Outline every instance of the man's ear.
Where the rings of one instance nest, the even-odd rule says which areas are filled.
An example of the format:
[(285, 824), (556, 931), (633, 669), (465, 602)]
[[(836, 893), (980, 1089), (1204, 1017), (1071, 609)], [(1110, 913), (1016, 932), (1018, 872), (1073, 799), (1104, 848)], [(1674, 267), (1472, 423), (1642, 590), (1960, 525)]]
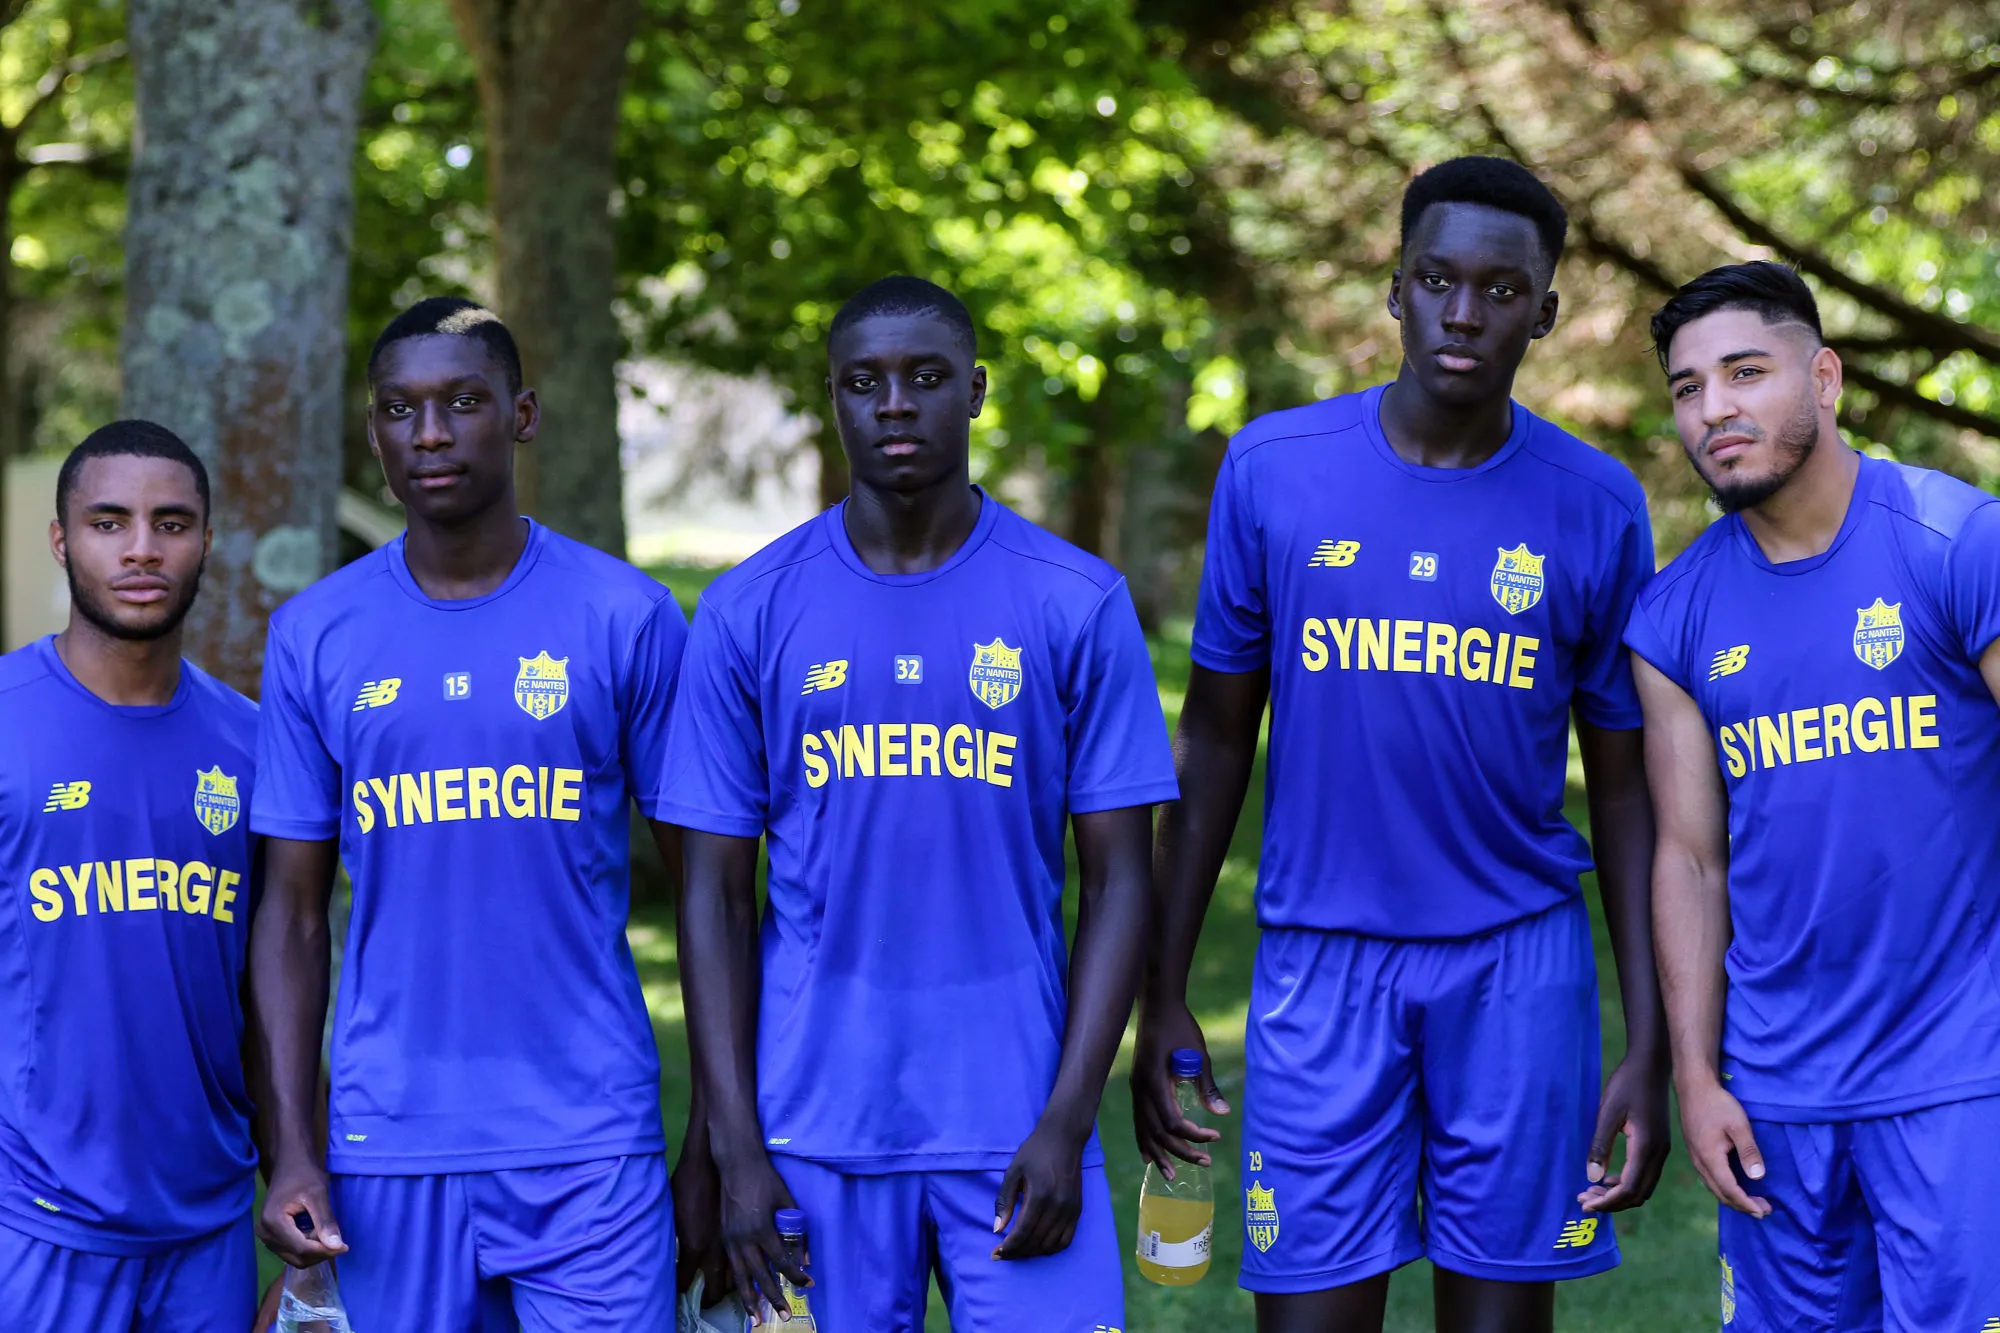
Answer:
[(522, 390), (515, 398), (517, 425), (514, 438), (516, 443), (528, 443), (534, 439), (539, 429), (540, 413), (538, 395), (531, 386)]
[(977, 364), (972, 368), (969, 418), (976, 418), (980, 416), (988, 390), (988, 375), (986, 366)]
[(1546, 291), (1541, 301), (1536, 323), (1531, 332), (1531, 339), (1539, 339), (1545, 337), (1554, 328), (1559, 310), (1559, 295), (1554, 289)]
[(1387, 309), (1392, 318), (1401, 323), (1403, 316), (1400, 288), (1403, 276), (1402, 270), (1398, 268), (1392, 272), (1387, 299)]
[(1810, 368), (1814, 379), (1816, 400), (1822, 409), (1830, 410), (1836, 407), (1842, 391), (1844, 378), (1844, 368), (1837, 352), (1830, 347), (1822, 345), (1815, 351)]
[(52, 555), (59, 568), (67, 569), (66, 533), (60, 518), (50, 520), (49, 531), (49, 542)]

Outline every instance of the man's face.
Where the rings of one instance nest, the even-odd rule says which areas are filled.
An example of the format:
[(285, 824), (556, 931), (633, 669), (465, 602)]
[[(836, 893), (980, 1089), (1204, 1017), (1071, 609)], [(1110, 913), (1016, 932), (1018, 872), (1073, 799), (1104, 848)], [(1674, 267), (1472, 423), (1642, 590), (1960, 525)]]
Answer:
[(471, 337), (442, 334), (403, 339), (387, 347), (378, 366), (368, 413), (369, 437), (390, 489), (412, 518), (447, 527), (468, 521), (503, 501), (512, 486), (514, 446), (533, 439), (540, 419), (534, 391), (510, 393), (505, 374), (480, 340)]
[(1483, 205), (1449, 202), (1426, 207), (1407, 240), (1402, 265), (1393, 278), (1388, 310), (1400, 322), (1406, 365), (1430, 398), (1453, 406), (1471, 406), (1509, 396), (1515, 373), (1530, 342), (1545, 335), (1554, 324), (1559, 299), (1548, 287), (1550, 266), (1533, 223), (1523, 216)]
[(878, 490), (912, 492), (939, 484), (966, 469), (971, 420), (979, 415), (986, 392), (986, 369), (977, 365), (951, 325), (933, 313), (871, 316), (847, 328), (830, 344), (828, 388), (837, 426), (854, 483)]
[(1831, 409), (1839, 396), (1839, 360), (1801, 324), (1769, 324), (1757, 311), (1720, 310), (1687, 323), (1673, 335), (1668, 351), (1668, 374), (1677, 431), (1691, 463), (1726, 511), (1754, 507), (1776, 493), (1803, 467), (1820, 438), (1822, 409)]
[(109, 637), (134, 641), (154, 640), (173, 632), (184, 619), (196, 597), (210, 540), (203, 506), (191, 469), (175, 460), (113, 454), (89, 459), (82, 464), (63, 513), (50, 529), (51, 549), (66, 573), (74, 611)]

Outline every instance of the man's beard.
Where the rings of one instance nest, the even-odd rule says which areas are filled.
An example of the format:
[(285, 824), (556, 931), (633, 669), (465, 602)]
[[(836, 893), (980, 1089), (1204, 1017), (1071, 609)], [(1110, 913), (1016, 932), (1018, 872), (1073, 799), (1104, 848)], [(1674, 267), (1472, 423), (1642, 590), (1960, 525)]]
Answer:
[(1810, 396), (1802, 398), (1799, 409), (1775, 434), (1776, 467), (1769, 475), (1732, 484), (1708, 478), (1714, 500), (1724, 513), (1733, 513), (1760, 505), (1781, 490), (1804, 465), (1815, 449), (1819, 438), (1818, 405)]
[(167, 615), (157, 622), (136, 626), (120, 623), (110, 606), (95, 589), (86, 589), (78, 580), (74, 566), (66, 566), (65, 570), (72, 605), (83, 618), (108, 637), (131, 642), (152, 642), (175, 632), (187, 616), (198, 594), (205, 563), (205, 558), (185, 586), (177, 602), (171, 606)]

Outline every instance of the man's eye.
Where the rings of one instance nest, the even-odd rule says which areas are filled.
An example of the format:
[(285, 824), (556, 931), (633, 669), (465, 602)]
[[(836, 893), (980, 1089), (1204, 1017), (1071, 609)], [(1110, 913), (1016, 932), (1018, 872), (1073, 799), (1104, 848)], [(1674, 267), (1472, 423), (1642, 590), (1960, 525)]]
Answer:
[(383, 409), (387, 415), (393, 418), (398, 418), (409, 415), (411, 410), (407, 405), (399, 403), (387, 404)]
[(185, 530), (186, 525), (178, 521), (167, 521), (159, 524), (159, 529), (163, 532), (171, 534), (178, 533)]
[(853, 390), (860, 392), (869, 392), (877, 385), (874, 377), (858, 376), (849, 381), (849, 387)]
[(925, 387), (933, 386), (941, 381), (941, 377), (937, 372), (928, 371), (920, 373), (914, 377), (916, 383)]
[(1761, 368), (1753, 366), (1744, 366), (1737, 369), (1736, 378), (1740, 379), (1761, 374)]
[(1506, 284), (1493, 284), (1488, 290), (1490, 295), (1498, 299), (1506, 299), (1515, 294), (1515, 289)]
[(1684, 398), (1688, 396), (1696, 390), (1698, 386), (1690, 383), (1683, 383), (1675, 389), (1674, 393), (1676, 398)]
[(1439, 275), (1433, 274), (1425, 274), (1420, 279), (1421, 283), (1426, 287), (1432, 290), (1440, 290), (1448, 285), (1445, 279)]
[(452, 398), (451, 405), (456, 410), (465, 410), (476, 409), (481, 402), (477, 397), (470, 395), (460, 395)]

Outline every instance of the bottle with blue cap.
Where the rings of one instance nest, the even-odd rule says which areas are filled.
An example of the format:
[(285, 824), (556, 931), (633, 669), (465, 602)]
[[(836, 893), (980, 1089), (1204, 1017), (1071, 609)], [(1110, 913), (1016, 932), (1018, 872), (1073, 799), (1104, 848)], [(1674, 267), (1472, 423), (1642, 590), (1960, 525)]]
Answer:
[[(1208, 1168), (1185, 1162), (1177, 1164), (1171, 1180), (1155, 1165), (1148, 1163), (1142, 1184), (1138, 1219), (1137, 1264), (1142, 1275), (1157, 1284), (1173, 1286), (1190, 1285), (1202, 1279), (1210, 1266), (1214, 1208), (1213, 1193)], [(1176, 1098), (1183, 1115), (1199, 1124), (1204, 1105), (1199, 1086), (1203, 1057), (1199, 1050), (1184, 1047), (1171, 1053)]]
[[(783, 1262), (785, 1266), (802, 1270), (806, 1267), (805, 1240), (805, 1214), (799, 1209), (779, 1209), (774, 1216), (775, 1227), (783, 1248)], [(804, 1330), (816, 1333), (817, 1327), (805, 1290), (798, 1288), (782, 1270), (779, 1275), (781, 1296), (785, 1303), (788, 1320), (784, 1326), (795, 1333)], [(769, 1302), (763, 1302), (758, 1321), (768, 1330), (779, 1319)]]

